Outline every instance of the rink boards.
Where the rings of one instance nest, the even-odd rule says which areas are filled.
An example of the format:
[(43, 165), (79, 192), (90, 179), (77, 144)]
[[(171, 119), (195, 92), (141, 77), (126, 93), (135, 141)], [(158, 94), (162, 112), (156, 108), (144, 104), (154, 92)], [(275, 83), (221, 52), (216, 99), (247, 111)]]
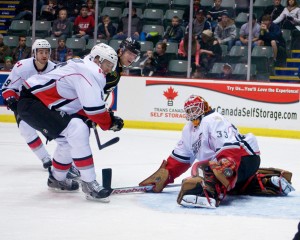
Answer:
[[(205, 98), (214, 109), (227, 117), (234, 125), (238, 127), (244, 132), (252, 132), (258, 135), (295, 138), (300, 138), (300, 111), (299, 94), (300, 86), (296, 84), (262, 83), (257, 82), (237, 81), (203, 80), (170, 78), (158, 78), (132, 77), (122, 76), (121, 80), (118, 87), (108, 100), (109, 105), (116, 111), (116, 115), (121, 116), (125, 121), (125, 127), (132, 128), (162, 129), (171, 130), (181, 130), (186, 121), (183, 106), (185, 100), (192, 94), (200, 95)], [(4, 107), (0, 107), (0, 121), (5, 122), (9, 122), (14, 121), (13, 113)], [(0, 73), (0, 87), (6, 78), (5, 73)], [(0, 96), (0, 104), (2, 104), (2, 100)]]

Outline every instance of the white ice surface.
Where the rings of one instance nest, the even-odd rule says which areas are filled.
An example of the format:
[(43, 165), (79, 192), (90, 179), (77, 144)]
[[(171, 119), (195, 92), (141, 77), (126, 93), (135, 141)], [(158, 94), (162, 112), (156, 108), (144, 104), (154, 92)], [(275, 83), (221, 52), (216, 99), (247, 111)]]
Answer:
[[(240, 240), (257, 239), (288, 240), (292, 239), (297, 230), (297, 225), (300, 219), (300, 140), (258, 137), (262, 156), (262, 167), (279, 167), (294, 172), (292, 181), (296, 191), (285, 197), (227, 197), (218, 209), (188, 209), (177, 205), (176, 200), (179, 188), (168, 189), (160, 194), (141, 193), (111, 196), (109, 204), (87, 201), (81, 191), (77, 193), (56, 193), (49, 191), (46, 184), (48, 176), (47, 171), (43, 170), (41, 164), (24, 142), (15, 124), (0, 123), (0, 240), (64, 240), (121, 239), (140, 240), (182, 240), (191, 239), (212, 240), (217, 239)], [(125, 129), (118, 133), (99, 131), (102, 143), (116, 136), (121, 138), (120, 142), (99, 152), (93, 133), (91, 133), (91, 143), (98, 180), (101, 181), (101, 169), (108, 167), (113, 169), (112, 187), (134, 186), (157, 169), (163, 159), (167, 157), (182, 133), (175, 131), (158, 131)], [(53, 153), (55, 146), (54, 141), (47, 144), (48, 152)], [(186, 173), (175, 181), (178, 183), (190, 173)]]

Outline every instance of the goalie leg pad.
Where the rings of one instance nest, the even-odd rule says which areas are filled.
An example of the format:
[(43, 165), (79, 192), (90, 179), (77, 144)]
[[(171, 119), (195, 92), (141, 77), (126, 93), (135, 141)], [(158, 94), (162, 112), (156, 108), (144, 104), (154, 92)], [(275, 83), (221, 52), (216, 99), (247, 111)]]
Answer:
[(277, 168), (259, 168), (258, 171), (258, 173), (266, 175), (275, 176), (281, 176), (285, 178), (290, 184), (291, 182), (292, 176), (292, 172), (289, 172), (289, 171)]
[(237, 175), (236, 172), (237, 166), (234, 160), (230, 158), (223, 158), (216, 161), (211, 161), (210, 160), (209, 165), (215, 176), (225, 187), (228, 191), (233, 188), (235, 184), (237, 179)]
[(206, 197), (203, 197), (195, 195), (184, 195), (182, 201), (181, 200), (181, 205), (185, 207), (203, 208), (216, 208), (216, 200), (212, 198), (207, 199)]
[(243, 194), (255, 195), (262, 196), (268, 196), (272, 195), (279, 196), (284, 196), (291, 192), (295, 190), (291, 184), (292, 173), (288, 171), (276, 168), (260, 168), (257, 173), (252, 179), (248, 185), (243, 188), (242, 193)]
[(178, 196), (177, 201), (178, 204), (181, 204), (184, 195), (204, 195), (203, 190), (202, 183), (204, 180), (203, 178), (198, 176), (199, 177), (192, 177), (184, 179), (182, 183), (181, 189)]

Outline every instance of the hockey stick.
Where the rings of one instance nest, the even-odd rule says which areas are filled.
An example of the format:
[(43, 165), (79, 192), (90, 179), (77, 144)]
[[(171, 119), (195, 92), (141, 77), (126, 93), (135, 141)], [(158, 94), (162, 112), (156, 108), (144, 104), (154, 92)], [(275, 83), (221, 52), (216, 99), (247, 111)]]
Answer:
[[(131, 193), (135, 193), (152, 192), (153, 188), (155, 187), (154, 185), (140, 186), (125, 187), (117, 188), (111, 188), (112, 170), (111, 168), (105, 168), (107, 169), (102, 169), (102, 177), (103, 187), (110, 190), (112, 192), (109, 194), (120, 194)], [(182, 185), (180, 184), (170, 184), (172, 185), (167, 185), (166, 188), (178, 187)]]
[(97, 129), (97, 127), (95, 123), (93, 121), (92, 125), (96, 139), (99, 150), (101, 150), (118, 142), (121, 139), (118, 137), (116, 137), (110, 140), (103, 144), (101, 144), (99, 136)]
[[(150, 194), (155, 186), (153, 185), (148, 185), (146, 186), (134, 186), (130, 187), (112, 188), (111, 191), (111, 195), (114, 194), (118, 194), (135, 193), (145, 193), (150, 192)], [(178, 187), (182, 185), (180, 184), (171, 184), (169, 185), (168, 185), (164, 188), (169, 188)]]

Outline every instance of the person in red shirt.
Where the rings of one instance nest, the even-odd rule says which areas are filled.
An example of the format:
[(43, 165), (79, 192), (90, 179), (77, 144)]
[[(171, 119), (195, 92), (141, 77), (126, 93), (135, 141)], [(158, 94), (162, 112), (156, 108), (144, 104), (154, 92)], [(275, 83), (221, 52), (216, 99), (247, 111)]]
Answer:
[(72, 37), (83, 38), (84, 38), (87, 42), (90, 37), (93, 37), (93, 35), (95, 23), (93, 16), (89, 16), (88, 13), (88, 6), (84, 4), (83, 4), (80, 9), (80, 15), (77, 17), (76, 18), (74, 24), (74, 31), (75, 35)]

